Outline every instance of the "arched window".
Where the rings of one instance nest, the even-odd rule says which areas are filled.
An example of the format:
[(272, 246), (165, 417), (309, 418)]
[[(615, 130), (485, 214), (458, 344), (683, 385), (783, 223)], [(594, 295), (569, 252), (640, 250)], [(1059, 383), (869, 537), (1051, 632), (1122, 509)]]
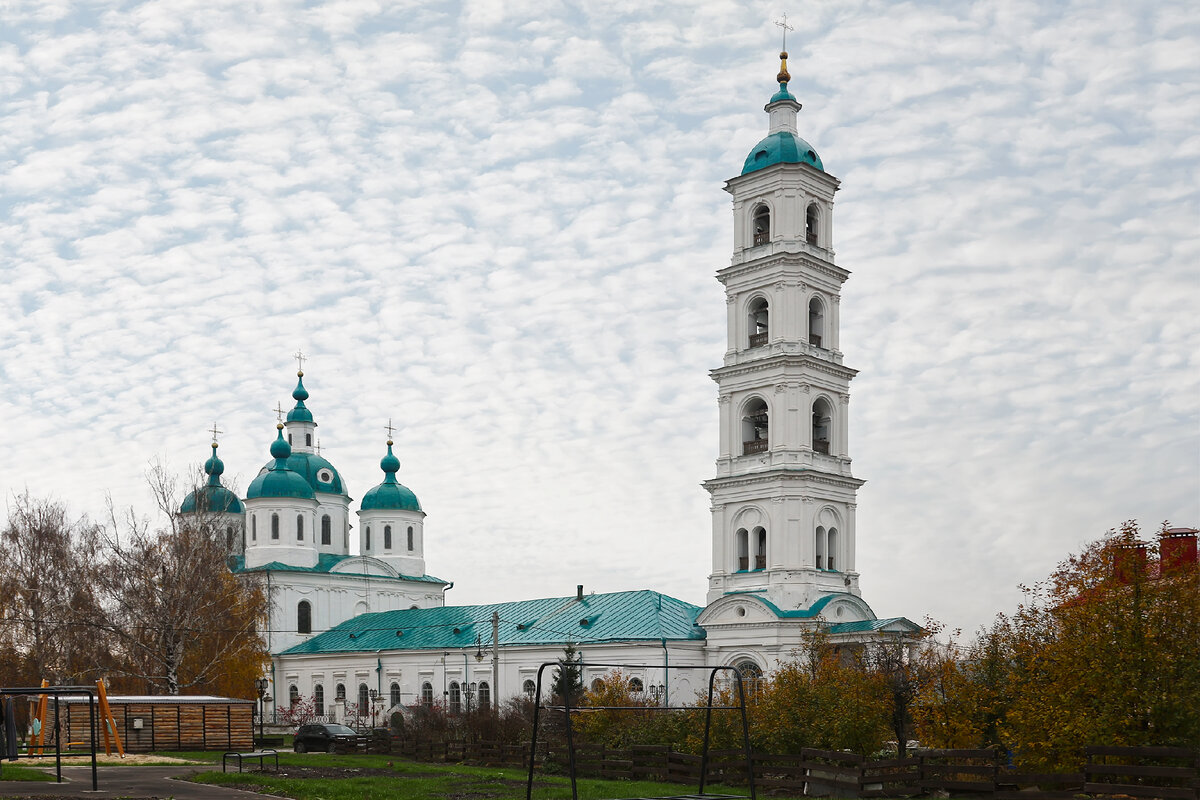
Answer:
[(304, 541), (304, 519), (302, 515), (298, 515), (296, 519), (297, 531), (297, 541)]
[(251, 541), (256, 541), (257, 521), (256, 515), (251, 515)]
[(837, 554), (838, 536), (838, 532), (836, 528), (830, 528), (828, 534), (827, 557), (827, 569), (832, 570), (837, 570), (835, 556)]
[(323, 515), (321, 522), (321, 545), (325, 545), (327, 546), (331, 544), (331, 519), (329, 515)]
[(760, 570), (765, 569), (766, 563), (766, 556), (767, 534), (764, 528), (758, 527), (754, 529), (755, 539), (755, 569)]
[(480, 681), (478, 687), (478, 703), (480, 709), (486, 709), (491, 707), (490, 688), (489, 684), (485, 681)]
[(234, 530), (233, 526), (227, 526), (226, 531), (226, 544), (228, 549), (232, 550), (234, 546)]
[(735, 535), (738, 554), (738, 570), (744, 571), (749, 569), (748, 531), (744, 529), (738, 529)]
[(462, 709), (461, 690), (458, 682), (451, 682), (449, 686), (449, 711), (452, 713), (461, 713)]
[(348, 535), (350, 527), (348, 519), (344, 524), (343, 543), (343, 547), (348, 549)]
[(409, 552), (413, 551), (414, 547), (414, 529), (411, 525), (407, 529), (407, 548)]
[(603, 691), (604, 687), (604, 683), (601, 678), (597, 678), (592, 681), (590, 688), (593, 693), (599, 693)]
[(364, 530), (364, 551), (369, 551), (371, 548), (371, 530), (370, 526), (366, 526)]
[(758, 664), (752, 661), (746, 660), (735, 665), (741, 675), (742, 685), (748, 699), (752, 699), (756, 697), (762, 681), (762, 671)]
[(523, 683), (522, 687), (523, 693), (530, 697), (533, 697), (537, 690), (536, 683), (531, 679), (526, 679)]
[(832, 413), (828, 401), (824, 398), (819, 398), (813, 403), (812, 420), (812, 445), (814, 452), (829, 455), (831, 450)]
[(809, 244), (818, 245), (819, 243), (818, 231), (820, 218), (818, 207), (816, 203), (810, 203), (806, 211), (806, 223), (805, 227), (806, 233), (806, 240)]
[(809, 309), (809, 330), (808, 337), (809, 343), (817, 347), (822, 347), (824, 327), (824, 307), (822, 301), (817, 297), (810, 298)]
[(290, 685), (288, 690), (289, 708), (294, 708), (299, 700), (299, 693), (297, 685)]
[(824, 560), (827, 536), (825, 528), (821, 526), (817, 526), (815, 533), (815, 565), (817, 569), (824, 569), (825, 559)]
[(370, 714), (370, 703), (368, 687), (366, 683), (360, 683), (358, 687), (358, 713), (361, 715)]
[(766, 402), (760, 398), (754, 398), (746, 405), (743, 418), (743, 455), (747, 455), (767, 451), (769, 443), (769, 416)]
[(432, 706), (433, 702), (433, 689), (432, 684), (428, 682), (423, 682), (421, 690), (421, 703), (426, 706)]
[(311, 615), (311, 604), (306, 600), (302, 600), (298, 603), (297, 610), (297, 632), (303, 634), (308, 634), (312, 632)]
[(292, 433), (288, 432), (288, 442), (290, 446), (293, 442), (293, 440)]
[(749, 307), (748, 326), (748, 347), (753, 348), (768, 344), (769, 324), (769, 304), (765, 298), (759, 297), (754, 300)]
[(314, 687), (314, 713), (318, 716), (323, 716), (325, 712), (324, 705), (324, 692), (322, 684), (316, 684)]
[(390, 686), (389, 698), (391, 707), (401, 705), (402, 700), (400, 687), (398, 683), (392, 682)]
[(644, 690), (644, 686), (643, 682), (640, 678), (634, 677), (629, 680), (629, 688), (632, 694), (641, 694)]
[(271, 516), (271, 538), (274, 540), (278, 540), (280, 535), (280, 522), (279, 515), (273, 513)]
[(344, 702), (346, 698), (346, 689), (344, 684), (338, 683), (335, 688), (335, 700), (340, 702)]
[(754, 210), (752, 226), (753, 228), (753, 246), (757, 246), (767, 244), (770, 239), (770, 209), (764, 204), (760, 204)]
[(305, 433), (305, 445), (311, 448), (312, 444), (312, 437), (311, 433)]
[(385, 525), (384, 530), (384, 542), (383, 546), (385, 550), (391, 550), (392, 546), (392, 527), (389, 525)]

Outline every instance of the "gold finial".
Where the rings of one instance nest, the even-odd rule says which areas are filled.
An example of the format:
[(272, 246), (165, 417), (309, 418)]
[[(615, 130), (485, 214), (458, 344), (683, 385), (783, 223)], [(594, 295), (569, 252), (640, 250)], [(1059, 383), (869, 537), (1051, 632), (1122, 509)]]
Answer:
[(790, 81), (790, 75), (787, 69), (787, 65), (786, 61), (788, 57), (786, 45), (786, 34), (795, 28), (787, 23), (787, 14), (785, 12), (780, 20), (776, 20), (774, 24), (782, 29), (782, 45), (780, 54), (781, 66), (780, 71), (777, 76), (778, 82), (783, 83)]
[(277, 430), (282, 430), (284, 429), (284, 425), (281, 423), (277, 423)]
[(394, 442), (389, 438), (386, 443), (389, 447), (393, 446)]

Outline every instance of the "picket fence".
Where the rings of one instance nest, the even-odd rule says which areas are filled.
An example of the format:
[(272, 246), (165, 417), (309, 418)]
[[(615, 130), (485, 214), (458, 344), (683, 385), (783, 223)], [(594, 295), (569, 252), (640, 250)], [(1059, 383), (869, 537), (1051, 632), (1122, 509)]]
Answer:
[[(991, 749), (922, 750), (907, 759), (867, 760), (851, 753), (804, 749), (792, 755), (753, 753), (754, 782), (761, 793), (854, 798), (911, 797), (923, 795), (966, 796), (1004, 800), (1068, 800), (1079, 796), (1153, 798), (1165, 800), (1200, 800), (1200, 751), (1173, 747), (1085, 747), (1086, 764), (1082, 773), (1020, 773), (1007, 764), (1007, 755)], [(657, 745), (636, 745), (625, 749), (583, 744), (575, 749), (577, 775), (618, 779), (643, 779), (686, 784), (699, 782), (701, 757)], [(363, 736), (360, 743), (362, 752), (389, 752), (416, 760), (528, 768), (529, 745), (483, 741), (448, 741)], [(709, 757), (708, 782), (736, 785), (748, 782), (742, 750), (712, 750)], [(536, 754), (540, 770), (562, 773), (567, 770), (567, 753), (561, 743), (549, 743)]]

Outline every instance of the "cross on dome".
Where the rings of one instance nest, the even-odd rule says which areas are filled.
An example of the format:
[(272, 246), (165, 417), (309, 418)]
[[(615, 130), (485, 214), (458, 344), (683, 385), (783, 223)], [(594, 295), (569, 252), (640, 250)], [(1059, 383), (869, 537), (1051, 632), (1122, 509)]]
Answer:
[(385, 429), (388, 433), (388, 440), (392, 439), (395, 428), (392, 424), (391, 418), (389, 418), (388, 423), (385, 427)]
[(211, 431), (214, 443), (216, 443), (220, 434), (224, 432), (218, 429), (217, 422), (214, 421)]
[(277, 415), (277, 422), (282, 423), (283, 419), (283, 415), (287, 412), (282, 408), (282, 403), (277, 402), (277, 405), (274, 411)]
[(303, 364), (306, 358), (301, 349), (298, 349), (293, 357), (297, 360), (298, 366), (298, 371), (302, 373), (303, 369)]
[(774, 21), (774, 24), (782, 29), (782, 46), (781, 50), (786, 51), (786, 35), (788, 31), (793, 31), (795, 28), (787, 23), (787, 14), (785, 10), (781, 19)]

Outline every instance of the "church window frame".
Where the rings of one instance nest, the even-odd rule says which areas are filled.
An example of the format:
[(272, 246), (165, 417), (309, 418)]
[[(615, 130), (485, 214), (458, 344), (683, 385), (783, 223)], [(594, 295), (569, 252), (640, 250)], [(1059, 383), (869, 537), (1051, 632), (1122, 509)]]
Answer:
[(312, 447), (312, 433), (305, 433), (305, 447)]
[(337, 683), (335, 689), (335, 702), (345, 702), (346, 698), (346, 688), (344, 683)]
[(831, 526), (827, 533), (826, 562), (826, 569), (830, 571), (839, 571), (837, 565), (841, 561), (838, 556), (839, 533), (837, 528)]
[(524, 679), (522, 686), (522, 690), (525, 695), (530, 698), (533, 698), (537, 691), (537, 686), (534, 680), (530, 679)]
[(257, 515), (251, 514), (251, 541), (254, 542), (256, 541), (257, 527)]
[(358, 712), (359, 716), (365, 716), (369, 715), (371, 711), (370, 706), (370, 699), (368, 685), (364, 682), (360, 682), (358, 689)]
[(294, 684), (290, 684), (288, 691), (289, 709), (295, 708), (299, 701), (300, 697), (298, 687)]
[(639, 695), (644, 692), (644, 684), (641, 678), (637, 677), (631, 677), (629, 681), (629, 690), (632, 694)]
[(734, 666), (740, 674), (743, 688), (747, 701), (756, 701), (763, 682), (764, 673), (762, 667), (754, 660), (747, 658), (735, 662)]
[(477, 689), (478, 708), (483, 709), (487, 709), (491, 707), (491, 697), (490, 684), (486, 681), (479, 681)]
[(389, 552), (392, 548), (392, 525), (385, 525), (383, 533), (383, 549)]
[(753, 205), (750, 215), (750, 247), (756, 247), (768, 244), (771, 240), (771, 233), (772, 209), (766, 201), (760, 200)]
[(411, 553), (414, 549), (414, 526), (408, 526), (407, 531), (407, 550)]
[(389, 690), (389, 695), (390, 707), (395, 707), (402, 704), (401, 688), (398, 682), (393, 681), (390, 685)]
[(422, 683), (421, 690), (421, 704), (426, 707), (431, 707), (433, 704), (433, 687), (431, 682), (427, 681)]
[(752, 541), (754, 548), (754, 570), (759, 571), (766, 568), (767, 534), (765, 527), (761, 526), (756, 526), (752, 532)]
[(808, 244), (816, 246), (821, 246), (821, 237), (820, 232), (822, 216), (822, 210), (820, 206), (817, 202), (813, 201), (807, 205), (805, 212), (805, 239)]
[(303, 515), (297, 515), (296, 519), (297, 541), (304, 541), (304, 519)]
[(271, 540), (277, 540), (280, 538), (280, 518), (278, 513), (272, 513), (271, 518)]
[(331, 516), (327, 514), (322, 516), (321, 523), (321, 536), (320, 543), (324, 546), (329, 546), (331, 543), (331, 533), (332, 525)]
[(369, 552), (371, 549), (371, 528), (369, 525), (364, 527), (364, 552)]
[(829, 398), (822, 395), (814, 399), (811, 408), (811, 435), (812, 451), (824, 455), (836, 455), (834, 402)]
[(300, 600), (297, 605), (297, 632), (300, 634), (312, 634), (312, 608), (311, 603), (307, 600)]
[(462, 690), (460, 684), (456, 681), (451, 681), (449, 685), (448, 694), (448, 712), (456, 714), (462, 713)]
[(234, 533), (234, 527), (231, 525), (226, 525), (226, 545), (227, 549), (232, 551), (235, 542)]
[(765, 295), (756, 294), (748, 300), (746, 307), (747, 333), (747, 348), (751, 349), (768, 345), (770, 333), (770, 301)]
[(319, 717), (325, 715), (324, 696), (324, 689), (322, 684), (318, 683), (314, 685), (313, 695), (314, 701), (314, 714)]
[(827, 542), (827, 532), (825, 526), (817, 526), (814, 533), (814, 564), (816, 569), (821, 570), (825, 569), (825, 550)]
[(810, 299), (808, 305), (808, 343), (818, 348), (829, 349), (830, 338), (825, 334), (827, 315), (825, 302), (821, 296), (814, 294)]
[(743, 527), (738, 529), (735, 534), (736, 558), (737, 559), (736, 566), (737, 571), (748, 571), (749, 567), (749, 535), (747, 529)]
[(741, 416), (742, 424), (742, 455), (751, 455), (768, 451), (770, 438), (770, 406), (766, 399), (759, 395), (753, 395), (743, 403)]

